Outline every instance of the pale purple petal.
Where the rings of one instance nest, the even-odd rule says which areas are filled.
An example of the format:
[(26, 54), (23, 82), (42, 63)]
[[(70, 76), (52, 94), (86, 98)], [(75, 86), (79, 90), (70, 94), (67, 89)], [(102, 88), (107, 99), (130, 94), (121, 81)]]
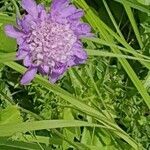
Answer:
[(48, 18), (47, 15), (46, 11), (44, 10), (42, 10), (39, 16), (42, 21)]
[(49, 78), (49, 80), (53, 83), (55, 83), (67, 69), (67, 66), (63, 64), (58, 67), (53, 69), (52, 68), (52, 72)]
[(83, 44), (78, 40), (76, 43), (75, 42), (72, 48), (74, 52), (76, 49), (83, 49)]
[(88, 24), (84, 23), (81, 23), (77, 25), (75, 31), (76, 34), (80, 37), (92, 36), (93, 35), (89, 32), (91, 32), (91, 28)]
[(49, 66), (47, 65), (41, 65), (39, 69), (40, 70), (42, 74), (48, 74), (50, 70)]
[(76, 56), (75, 61), (76, 66), (81, 64), (85, 64), (86, 62), (87, 57), (86, 59), (80, 59), (77, 57)]
[(63, 8), (67, 7), (69, 4), (69, 0), (53, 0), (52, 3), (51, 7), (51, 11), (60, 10)]
[(81, 10), (79, 9), (75, 11), (77, 12), (73, 13), (75, 14), (69, 15), (69, 19), (72, 20), (76, 20), (77, 18), (77, 20), (81, 18), (84, 14), (85, 13)]
[[(82, 59), (74, 55), (74, 57), (68, 61), (68, 65), (69, 67), (76, 66), (82, 64), (84, 64), (86, 62), (87, 58), (86, 52), (85, 54), (82, 55), (84, 55), (84, 59)], [(83, 57), (82, 56), (82, 58), (83, 58)]]
[(52, 6), (51, 14), (53, 19), (61, 23), (66, 23), (71, 20), (78, 20), (79, 23), (80, 19), (83, 15), (83, 11), (79, 9), (75, 9), (77, 8), (73, 5), (68, 5), (68, 3), (66, 0), (66, 5), (67, 5), (69, 6), (65, 6), (65, 3), (63, 3), (59, 2), (60, 7), (57, 8), (56, 6), (57, 9), (53, 9), (53, 8)]
[(30, 68), (30, 70), (29, 68), (23, 76), (20, 82), (21, 82), (22, 85), (25, 85), (31, 82), (35, 76), (37, 72), (37, 68)]
[(17, 53), (16, 57), (17, 57), (18, 60), (24, 59), (28, 54), (28, 52), (22, 49), (20, 49)]
[(82, 63), (82, 61), (87, 59), (87, 53), (84, 51), (82, 43), (78, 41), (78, 42), (75, 43), (72, 49), (73, 51), (73, 53), (75, 57), (75, 61), (78, 61), (78, 63)]
[(76, 49), (75, 53), (74, 54), (75, 56), (83, 60), (86, 60), (87, 58), (87, 53), (82, 49)]
[(20, 44), (19, 49), (23, 49), (24, 50), (29, 51), (29, 46), (26, 41), (23, 41), (23, 42), (19, 44), (19, 46)]
[(58, 22), (62, 23), (66, 23), (67, 22), (66, 18), (61, 15), (65, 15), (63, 16), (67, 15), (62, 13), (63, 10), (68, 8), (69, 6), (69, 1), (67, 0), (53, 0), (52, 2), (50, 14), (51, 14), (52, 19)]
[(38, 13), (39, 13), (44, 10), (45, 10), (44, 6), (42, 4), (38, 4), (40, 5), (37, 5), (37, 9)]
[(35, 20), (32, 19), (34, 18), (30, 15), (27, 15), (23, 17), (21, 21), (20, 19), (20, 26), (21, 26), (23, 31), (27, 33), (28, 33), (32, 30), (33, 26), (37, 25), (36, 24)]
[(78, 51), (78, 53), (77, 54), (73, 56), (73, 58), (68, 61), (68, 65), (69, 67), (74, 66), (76, 66), (80, 64), (84, 64), (86, 62), (87, 58), (88, 57), (86, 52), (83, 50), (82, 51)]
[(28, 55), (24, 58), (23, 63), (26, 67), (28, 67), (32, 65), (32, 63), (31, 59), (29, 55)]
[(76, 11), (76, 10), (75, 6), (71, 5), (68, 7), (67, 7), (61, 11), (61, 17), (67, 17), (75, 13)]
[(35, 18), (39, 17), (38, 16), (37, 5), (35, 1), (33, 0), (22, 0), (22, 7), (31, 15)]
[(67, 63), (68, 67), (75, 66), (76, 64), (75, 59), (77, 58), (75, 57), (73, 55)]
[(48, 18), (50, 16), (48, 16), (46, 11), (43, 5), (42, 4), (38, 4), (40, 5), (37, 5), (38, 17), (38, 18), (42, 20), (42, 21)]
[(18, 45), (22, 45), (24, 41), (24, 37), (23, 39), (24, 36), (17, 38), (17, 43)]
[(18, 29), (11, 25), (7, 25), (6, 27), (5, 25), (5, 33), (9, 36), (13, 38), (18, 38), (24, 35), (25, 34)]

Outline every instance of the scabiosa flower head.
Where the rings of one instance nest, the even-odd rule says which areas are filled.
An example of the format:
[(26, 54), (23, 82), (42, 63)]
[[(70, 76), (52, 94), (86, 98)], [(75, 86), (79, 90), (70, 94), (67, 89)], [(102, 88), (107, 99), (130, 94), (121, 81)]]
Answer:
[(17, 27), (11, 26), (13, 25), (8, 25), (4, 28), (7, 35), (13, 38), (16, 38), (19, 48), (17, 54), (17, 59), (23, 59), (23, 63), (28, 69), (22, 78), (21, 81), (22, 84), (27, 84), (33, 79), (37, 72), (39, 72), (43, 75), (48, 75), (51, 82), (56, 82), (60, 77), (69, 67), (84, 63), (87, 58), (87, 53), (83, 50), (83, 46), (80, 40), (83, 37), (91, 36), (91, 29), (89, 25), (80, 21), (80, 19), (83, 15), (83, 11), (81, 9), (77, 9), (74, 5), (70, 4), (69, 0), (53, 0), (52, 3), (51, 8), (49, 12), (47, 12), (42, 4), (37, 5), (34, 0), (22, 0), (22, 7), (26, 10), (27, 14), (21, 19), (17, 19)]

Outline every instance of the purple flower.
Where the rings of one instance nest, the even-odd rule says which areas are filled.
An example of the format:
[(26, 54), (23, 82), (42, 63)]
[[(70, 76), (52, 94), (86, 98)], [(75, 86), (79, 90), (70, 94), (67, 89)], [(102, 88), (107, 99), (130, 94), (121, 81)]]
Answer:
[(83, 11), (81, 9), (77, 9), (74, 5), (70, 4), (69, 0), (53, 0), (50, 11), (46, 12), (45, 8), (41, 4), (37, 5), (34, 0), (22, 0), (22, 7), (27, 11), (27, 15), (24, 15), (22, 19), (17, 19), (17, 27), (11, 26), (13, 25), (8, 25), (4, 28), (7, 35), (13, 38), (16, 38), (19, 49), (17, 53), (17, 59), (23, 59), (23, 63), (28, 69), (24, 75), (21, 80), (21, 84), (27, 84), (33, 79), (37, 72), (39, 72), (43, 75), (48, 75), (50, 82), (56, 82), (60, 77), (69, 67), (84, 63), (87, 58), (87, 53), (83, 50), (83, 46), (80, 40), (83, 37), (91, 36), (91, 29), (89, 25), (80, 21), (80, 19), (83, 15)]

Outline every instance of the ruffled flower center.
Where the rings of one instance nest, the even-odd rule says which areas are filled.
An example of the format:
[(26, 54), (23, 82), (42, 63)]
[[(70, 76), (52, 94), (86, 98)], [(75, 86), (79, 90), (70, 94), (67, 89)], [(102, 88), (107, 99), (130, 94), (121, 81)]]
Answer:
[(50, 67), (54, 67), (56, 62), (61, 63), (66, 63), (70, 60), (72, 55), (73, 55), (72, 49), (73, 45), (77, 40), (77, 38), (73, 31), (71, 30), (69, 25), (60, 24), (55, 22), (49, 21), (44, 21), (39, 24), (34, 24), (32, 27), (33, 29), (26, 42), (28, 43), (30, 51), (30, 56), (33, 64), (38, 65), (46, 65)]

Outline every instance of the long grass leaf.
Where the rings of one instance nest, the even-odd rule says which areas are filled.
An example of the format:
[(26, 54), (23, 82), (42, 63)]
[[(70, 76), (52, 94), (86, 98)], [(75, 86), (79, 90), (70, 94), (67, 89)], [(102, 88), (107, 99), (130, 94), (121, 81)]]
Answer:
[(128, 59), (141, 61), (148, 62), (150, 63), (150, 60), (148, 59), (144, 59), (136, 57), (129, 56), (127, 55), (119, 54), (115, 54), (111, 52), (107, 52), (106, 50), (106, 53), (103, 49), (103, 51), (96, 50), (86, 49), (87, 52), (89, 56), (98, 56), (109, 57), (124, 58)]
[(135, 2), (132, 2), (128, 0), (113, 0), (122, 4), (125, 2), (126, 3), (131, 7), (140, 11), (145, 12), (143, 13), (148, 13), (149, 14), (150, 13), (150, 9), (148, 7), (141, 5), (143, 4), (138, 4), (140, 3), (133, 1)]
[(25, 132), (38, 130), (49, 129), (69, 127), (79, 127), (83, 126), (92, 127), (100, 127), (104, 128), (106, 127), (96, 124), (94, 124), (86, 122), (81, 121), (69, 120), (44, 120), (42, 121), (26, 122), (22, 123), (10, 124), (4, 125), (0, 125), (0, 136), (4, 137), (5, 136), (11, 136), (16, 133), (21, 132)]
[(132, 26), (137, 39), (141, 49), (143, 48), (143, 45), (141, 37), (136, 23), (133, 13), (129, 5), (125, 2), (123, 2), (123, 5), (125, 9), (127, 14)]

